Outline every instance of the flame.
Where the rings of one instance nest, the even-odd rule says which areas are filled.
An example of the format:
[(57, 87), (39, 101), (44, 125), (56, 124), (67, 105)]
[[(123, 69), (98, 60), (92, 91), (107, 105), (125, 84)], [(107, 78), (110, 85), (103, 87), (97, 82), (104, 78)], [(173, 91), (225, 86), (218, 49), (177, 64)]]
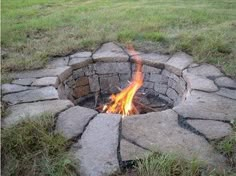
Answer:
[(133, 100), (135, 95), (138, 90), (143, 84), (143, 78), (142, 67), (142, 63), (140, 58), (134, 49), (130, 44), (128, 47), (128, 49), (129, 53), (134, 56), (135, 61), (136, 65), (136, 72), (135, 72), (129, 85), (125, 88), (119, 93), (115, 95), (113, 93), (110, 97), (110, 101), (109, 103), (104, 105), (103, 108), (103, 112), (110, 113), (115, 113), (122, 114), (123, 117), (129, 115), (137, 114), (139, 113), (134, 104), (133, 105)]

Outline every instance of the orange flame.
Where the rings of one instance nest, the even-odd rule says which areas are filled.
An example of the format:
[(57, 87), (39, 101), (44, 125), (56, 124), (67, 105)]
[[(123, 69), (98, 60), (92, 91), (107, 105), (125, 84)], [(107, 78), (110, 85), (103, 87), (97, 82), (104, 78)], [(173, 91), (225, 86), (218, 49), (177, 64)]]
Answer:
[(128, 48), (129, 53), (134, 56), (136, 64), (136, 71), (132, 78), (132, 80), (130, 84), (119, 93), (115, 95), (113, 93), (110, 97), (110, 102), (107, 104), (103, 106), (103, 111), (107, 113), (115, 113), (122, 114), (122, 116), (137, 114), (139, 113), (134, 104), (133, 103), (133, 99), (135, 95), (135, 94), (138, 90), (143, 84), (143, 83), (142, 63), (140, 58), (138, 55), (135, 51), (133, 47), (130, 45)]

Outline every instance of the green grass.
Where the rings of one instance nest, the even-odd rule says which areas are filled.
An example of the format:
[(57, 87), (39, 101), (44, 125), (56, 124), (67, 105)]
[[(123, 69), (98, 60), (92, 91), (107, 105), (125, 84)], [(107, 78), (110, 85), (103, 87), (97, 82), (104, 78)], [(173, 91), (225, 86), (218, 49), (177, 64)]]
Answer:
[(23, 0), (2, 0), (2, 35), (1, 46), (4, 52), (2, 65), (4, 72), (9, 71), (21, 70), (39, 68), (43, 67), (51, 56), (58, 55), (64, 55), (77, 50), (94, 49), (101, 43), (107, 41), (117, 41), (122, 43), (131, 42), (137, 47), (141, 47), (146, 50), (151, 48), (154, 51), (170, 52), (171, 53), (182, 50), (194, 56), (195, 61), (212, 63), (220, 67), (229, 75), (236, 76), (236, 1), (232, 0), (136, 0), (99, 0), (95, 1), (89, 0), (33, 0), (29, 1)]
[(22, 123), (14, 127), (2, 130), (2, 138), (1, 153), (2, 160), (1, 165), (2, 171), (2, 175), (7, 176), (30, 176), (34, 175), (41, 176), (72, 176), (76, 174), (73, 170), (73, 162), (69, 158), (68, 154), (66, 151), (67, 144), (65, 139), (61, 135), (53, 133), (53, 128), (54, 120), (52, 116), (48, 115), (43, 115), (40, 119), (35, 121), (29, 120)]

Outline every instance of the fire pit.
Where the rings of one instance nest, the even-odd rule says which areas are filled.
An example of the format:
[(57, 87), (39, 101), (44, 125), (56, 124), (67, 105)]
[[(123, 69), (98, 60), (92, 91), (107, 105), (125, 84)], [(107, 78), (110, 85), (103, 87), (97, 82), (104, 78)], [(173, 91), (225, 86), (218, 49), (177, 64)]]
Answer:
[(55, 115), (55, 132), (60, 133), (73, 144), (70, 148), (70, 153), (77, 164), (81, 175), (109, 175), (120, 169), (126, 161), (143, 158), (146, 153), (153, 152), (176, 153), (187, 159), (196, 158), (216, 167), (221, 168), (226, 167), (226, 158), (215, 151), (209, 141), (222, 138), (232, 133), (231, 121), (235, 119), (236, 109), (236, 82), (226, 76), (214, 66), (206, 64), (200, 65), (194, 64), (191, 56), (181, 52), (172, 55), (165, 55), (157, 53), (148, 53), (136, 52), (131, 48), (127, 49), (111, 42), (104, 44), (93, 53), (89, 52), (79, 52), (66, 57), (56, 59), (47, 65), (46, 69), (16, 73), (11, 75), (15, 80), (10, 84), (3, 84), (2, 89), (4, 103), (8, 104), (7, 115), (2, 121), (2, 127), (8, 127), (14, 125), (29, 117), (34, 118), (43, 113), (50, 113)]

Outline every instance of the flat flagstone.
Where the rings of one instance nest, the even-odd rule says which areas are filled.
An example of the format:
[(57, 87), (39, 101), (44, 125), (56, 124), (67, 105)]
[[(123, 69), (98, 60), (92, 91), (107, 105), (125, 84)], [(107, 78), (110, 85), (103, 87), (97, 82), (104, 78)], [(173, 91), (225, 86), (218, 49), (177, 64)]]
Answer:
[(82, 52), (78, 52), (72, 55), (70, 55), (70, 58), (88, 58), (92, 56), (92, 53), (89, 51), (84, 51)]
[(160, 112), (155, 112), (142, 115), (136, 115), (127, 117), (122, 120), (122, 134), (124, 138), (134, 142), (139, 145), (152, 151), (168, 153), (174, 153), (181, 156), (187, 159), (191, 159), (195, 158), (208, 164), (223, 168), (224, 168), (226, 159), (221, 155), (217, 153), (207, 141), (203, 138), (189, 131), (182, 128), (178, 125), (178, 115), (172, 110), (168, 110)]
[(74, 106), (59, 114), (56, 124), (56, 131), (62, 134), (66, 139), (70, 139), (77, 136), (82, 134), (86, 126), (89, 122), (98, 112), (94, 110), (87, 108), (78, 106)]
[(2, 94), (6, 94), (11, 93), (19, 92), (27, 90), (31, 89), (29, 88), (31, 87), (24, 86), (13, 84), (3, 84), (1, 88), (2, 90)]
[(15, 73), (10, 74), (10, 77), (17, 79), (16, 78), (22, 79), (25, 78), (33, 78), (50, 77), (59, 76), (60, 80), (63, 81), (70, 75), (71, 75), (72, 71), (70, 67), (66, 66), (67, 67), (61, 67), (49, 69), (44, 69), (29, 71), (27, 71)]
[(93, 55), (93, 59), (97, 62), (98, 61), (109, 62), (124, 61), (128, 61), (129, 56), (125, 53), (121, 47), (112, 42), (111, 42), (103, 44)]
[[(167, 62), (170, 57), (169, 55), (165, 55), (157, 53), (142, 53), (138, 55), (140, 59), (141, 58), (142, 59), (142, 63), (147, 65), (150, 66), (156, 67), (159, 68), (163, 68), (165, 63)], [(135, 56), (132, 56), (131, 59), (132, 62), (135, 62)]]
[(53, 87), (49, 86), (51, 87), (45, 87), (33, 90), (29, 90), (21, 92), (16, 93), (8, 94), (4, 96), (3, 97), (3, 101), (14, 105), (14, 104), (30, 102), (38, 101), (42, 100), (59, 99), (57, 90)]
[(179, 53), (174, 54), (168, 61), (165, 65), (165, 68), (169, 71), (174, 73), (178, 75), (181, 75), (183, 70), (190, 65), (193, 61), (192, 57), (187, 54), (182, 52), (177, 52)]
[(198, 90), (202, 90), (208, 92), (213, 92), (218, 90), (218, 88), (214, 83), (213, 81), (205, 77), (201, 76), (194, 75), (189, 73), (188, 74), (186, 69), (184, 72), (183, 70), (183, 76), (186, 81), (187, 81), (188, 85), (189, 88), (191, 89)]
[(67, 66), (69, 61), (69, 57), (61, 57), (57, 58), (54, 58), (48, 63), (46, 67), (48, 68), (52, 68), (63, 67)]
[(230, 88), (236, 88), (236, 81), (227, 77), (218, 77), (220, 78), (216, 78), (215, 81), (215, 82), (218, 86)]
[(76, 163), (81, 166), (79, 168), (80, 175), (87, 176), (99, 176), (110, 175), (115, 172), (119, 170), (119, 166), (117, 154), (118, 142), (119, 131), (119, 127), (121, 116), (116, 114), (98, 114), (89, 124), (86, 129), (82, 136), (80, 141), (74, 146), (78, 146), (78, 148), (73, 148), (72, 152), (72, 156), (74, 157)]
[(193, 91), (185, 98), (187, 99), (177, 106), (173, 108), (179, 115), (186, 117), (198, 118), (209, 119), (227, 120), (231, 120), (235, 119), (236, 109), (236, 101), (231, 99), (220, 96), (214, 93), (207, 93), (199, 91)]
[(21, 85), (26, 86), (30, 86), (35, 79), (36, 78), (24, 78), (26, 79), (21, 79), (13, 80), (12, 83), (13, 84)]
[(32, 86), (51, 86), (58, 87), (59, 83), (59, 81), (58, 77), (42, 77), (44, 78), (40, 78), (33, 81)]
[(90, 57), (81, 57), (83, 58), (79, 57), (75, 57), (71, 58), (71, 59), (69, 63), (70, 67), (71, 65), (73, 69), (78, 69), (86, 66), (91, 63), (92, 63), (92, 58)]
[(34, 118), (41, 115), (45, 113), (54, 114), (54, 115), (68, 108), (73, 106), (73, 104), (71, 101), (67, 100), (54, 100), (50, 101), (47, 101), (31, 103), (25, 103), (17, 105), (11, 106), (7, 109), (7, 113), (8, 115), (3, 119), (2, 120), (2, 126), (4, 127), (8, 127), (12, 125), (15, 125), (20, 122), (28, 118)]
[(188, 72), (193, 74), (196, 75), (208, 77), (215, 77), (222, 76), (223, 74), (219, 69), (212, 65), (206, 64), (202, 65), (201, 65), (197, 67), (191, 68), (188, 69)]
[(189, 124), (200, 132), (204, 134), (207, 138), (212, 140), (213, 139), (217, 139), (230, 135), (232, 133), (232, 129), (230, 125), (229, 124), (218, 121), (208, 120), (187, 120), (187, 121)]
[(140, 147), (136, 145), (135, 145), (128, 141), (124, 139), (121, 139), (120, 144), (120, 152), (122, 161), (124, 161), (135, 160), (144, 158), (146, 156), (151, 153), (151, 152)]
[(217, 93), (216, 91), (216, 94), (226, 97), (233, 99), (235, 99), (236, 101), (236, 90), (233, 90), (225, 88), (221, 88)]

